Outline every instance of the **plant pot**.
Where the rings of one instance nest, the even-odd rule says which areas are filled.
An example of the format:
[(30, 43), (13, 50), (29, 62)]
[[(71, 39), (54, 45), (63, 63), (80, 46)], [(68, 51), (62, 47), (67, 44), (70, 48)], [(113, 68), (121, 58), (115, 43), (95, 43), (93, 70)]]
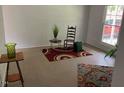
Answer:
[(58, 38), (54, 38), (55, 42), (57, 39)]

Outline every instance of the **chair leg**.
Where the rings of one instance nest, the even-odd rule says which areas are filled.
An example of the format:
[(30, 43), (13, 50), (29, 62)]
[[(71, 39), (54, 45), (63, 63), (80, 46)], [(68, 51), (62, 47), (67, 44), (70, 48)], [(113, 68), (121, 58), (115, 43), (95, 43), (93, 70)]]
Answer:
[(64, 48), (68, 47), (67, 46), (67, 41), (65, 39), (64, 44)]
[(64, 49), (65, 47), (65, 39), (64, 41)]

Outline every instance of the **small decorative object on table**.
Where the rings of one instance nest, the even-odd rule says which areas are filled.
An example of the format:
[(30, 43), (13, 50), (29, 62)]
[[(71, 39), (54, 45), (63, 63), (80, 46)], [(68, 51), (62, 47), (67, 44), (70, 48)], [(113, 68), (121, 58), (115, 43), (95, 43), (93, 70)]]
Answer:
[(16, 56), (16, 50), (15, 49), (16, 43), (9, 43), (5, 44), (5, 45), (7, 49), (7, 54), (8, 58), (15, 58)]

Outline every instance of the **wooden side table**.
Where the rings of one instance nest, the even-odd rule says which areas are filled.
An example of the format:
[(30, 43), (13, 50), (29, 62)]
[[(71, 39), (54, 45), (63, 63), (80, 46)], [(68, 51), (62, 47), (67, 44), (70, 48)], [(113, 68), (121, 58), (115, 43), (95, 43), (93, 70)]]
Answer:
[[(16, 58), (11, 58), (11, 59), (7, 57), (7, 54), (2, 54), (0, 59), (0, 63), (7, 63), (6, 77), (6, 83), (5, 85), (7, 88), (8, 82), (14, 82), (20, 80), (21, 80), (22, 85), (24, 88), (24, 81), (22, 75), (22, 73), (18, 62), (24, 60), (23, 53), (22, 52), (18, 52), (17, 54), (16, 52)], [(8, 75), (9, 69), (9, 63), (11, 63), (12, 62), (16, 62), (16, 63), (18, 70), (19, 73), (10, 75)]]

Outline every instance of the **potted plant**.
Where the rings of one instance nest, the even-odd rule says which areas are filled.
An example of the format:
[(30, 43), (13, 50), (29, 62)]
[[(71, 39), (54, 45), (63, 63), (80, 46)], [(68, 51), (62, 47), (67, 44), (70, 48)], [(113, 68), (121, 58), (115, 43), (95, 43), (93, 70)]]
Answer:
[(55, 39), (56, 41), (58, 34), (59, 30), (57, 26), (55, 25), (53, 29), (54, 40)]
[(116, 53), (117, 49), (117, 44), (115, 47), (107, 52), (105, 56), (106, 58), (107, 56), (111, 57)]

